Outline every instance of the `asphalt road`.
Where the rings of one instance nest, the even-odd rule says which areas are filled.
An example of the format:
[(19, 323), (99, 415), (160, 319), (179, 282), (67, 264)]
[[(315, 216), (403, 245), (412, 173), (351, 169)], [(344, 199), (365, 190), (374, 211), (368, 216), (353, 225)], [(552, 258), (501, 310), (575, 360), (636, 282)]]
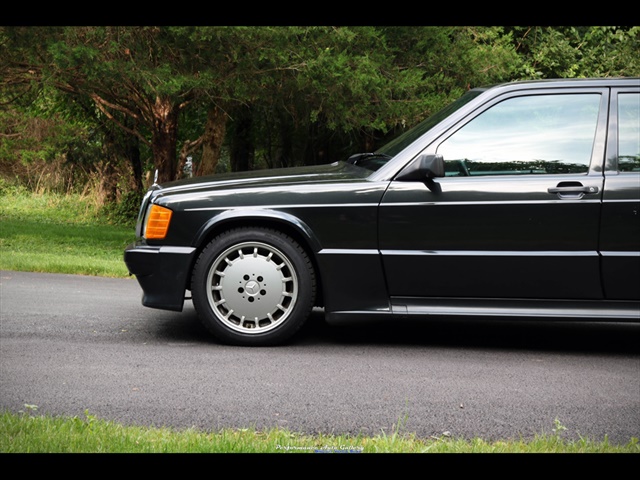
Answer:
[(625, 444), (640, 434), (640, 325), (564, 324), (473, 321), (440, 322), (359, 327), (332, 327), (325, 324), (319, 310), (291, 346), (272, 348), (244, 348), (219, 345), (201, 328), (189, 301), (183, 313), (153, 310), (140, 306), (141, 291), (135, 279), (114, 279), (1, 271), (0, 280), (0, 409), (17, 412), (32, 404), (43, 414), (84, 416), (85, 411), (99, 418), (129, 424), (208, 429), (281, 426), (294, 432), (374, 435), (399, 431), (425, 437), (479, 437), (489, 440), (528, 438), (553, 431), (556, 419), (565, 429), (564, 438), (587, 438)]

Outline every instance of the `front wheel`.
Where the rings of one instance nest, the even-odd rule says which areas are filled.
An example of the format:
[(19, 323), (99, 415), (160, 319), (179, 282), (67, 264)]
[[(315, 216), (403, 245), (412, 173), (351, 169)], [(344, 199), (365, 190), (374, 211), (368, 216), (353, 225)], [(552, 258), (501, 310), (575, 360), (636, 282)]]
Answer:
[(315, 300), (315, 276), (309, 257), (301, 246), (291, 238), (279, 232), (267, 229), (247, 228), (228, 231), (213, 240), (201, 253), (195, 266), (191, 286), (194, 305), (201, 320), (207, 329), (223, 342), (238, 345), (273, 345), (283, 343), (294, 335), (308, 318)]

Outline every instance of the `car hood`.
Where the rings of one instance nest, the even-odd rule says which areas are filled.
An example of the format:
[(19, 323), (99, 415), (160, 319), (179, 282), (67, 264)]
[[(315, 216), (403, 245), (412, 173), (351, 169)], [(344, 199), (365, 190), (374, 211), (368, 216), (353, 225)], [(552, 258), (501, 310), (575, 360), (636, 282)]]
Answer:
[(325, 165), (273, 169), (211, 175), (180, 180), (155, 186), (158, 195), (176, 194), (206, 190), (225, 190), (235, 188), (276, 187), (279, 186), (286, 187), (294, 185), (304, 185), (326, 183), (363, 181), (373, 172), (344, 162), (337, 162)]

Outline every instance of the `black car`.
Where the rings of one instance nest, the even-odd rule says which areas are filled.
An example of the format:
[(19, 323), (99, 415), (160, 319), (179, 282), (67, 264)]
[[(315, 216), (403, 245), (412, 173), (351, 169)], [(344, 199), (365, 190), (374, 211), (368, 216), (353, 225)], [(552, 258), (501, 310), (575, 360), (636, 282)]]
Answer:
[(224, 343), (267, 346), (289, 340), (305, 321), (314, 306), (323, 307), (328, 322), (464, 316), (610, 321), (640, 321), (640, 78), (533, 81), (513, 83), (470, 90), (456, 102), (377, 151), (327, 165), (201, 177), (151, 187), (142, 203), (136, 232), (139, 240), (125, 250), (125, 262), (143, 289), (143, 306), (181, 311), (188, 290), (203, 324)]

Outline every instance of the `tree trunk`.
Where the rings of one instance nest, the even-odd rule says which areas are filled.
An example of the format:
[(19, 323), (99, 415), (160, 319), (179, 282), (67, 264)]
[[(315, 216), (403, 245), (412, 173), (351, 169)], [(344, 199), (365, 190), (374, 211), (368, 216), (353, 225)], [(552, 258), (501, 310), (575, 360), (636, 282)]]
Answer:
[(217, 107), (213, 106), (209, 111), (204, 133), (203, 143), (202, 158), (195, 175), (200, 176), (214, 173), (220, 157), (221, 148), (225, 138), (227, 115), (223, 110)]
[(138, 139), (132, 136), (128, 136), (126, 140), (126, 148), (127, 152), (126, 156), (130, 163), (133, 171), (133, 177), (134, 187), (137, 192), (143, 192), (142, 169), (142, 164)]
[(106, 155), (107, 160), (100, 162), (96, 165), (100, 178), (100, 183), (99, 190), (101, 193), (102, 201), (107, 204), (115, 202), (118, 194), (118, 173), (115, 164), (118, 160), (112, 154), (107, 152)]
[[(143, 190), (142, 165), (139, 138), (125, 130), (121, 136), (122, 150), (124, 156), (131, 167), (133, 175), (132, 182), (132, 186), (136, 192), (142, 192)], [(131, 119), (127, 118), (123, 121), (129, 128), (133, 128), (134, 125)]]
[(232, 172), (249, 171), (251, 166), (255, 147), (253, 143), (251, 134), (252, 124), (251, 111), (243, 108), (238, 111), (234, 127), (234, 134), (231, 143), (230, 159)]
[(153, 114), (152, 151), (154, 160), (154, 164), (158, 171), (158, 183), (166, 182), (175, 180), (177, 171), (177, 156), (176, 152), (177, 144), (179, 106), (174, 104), (167, 98), (158, 97), (153, 108)]
[(279, 148), (276, 154), (275, 167), (286, 167), (293, 166), (295, 161), (293, 139), (295, 135), (294, 126), (289, 116), (281, 115), (279, 125), (279, 137), (280, 139)]

